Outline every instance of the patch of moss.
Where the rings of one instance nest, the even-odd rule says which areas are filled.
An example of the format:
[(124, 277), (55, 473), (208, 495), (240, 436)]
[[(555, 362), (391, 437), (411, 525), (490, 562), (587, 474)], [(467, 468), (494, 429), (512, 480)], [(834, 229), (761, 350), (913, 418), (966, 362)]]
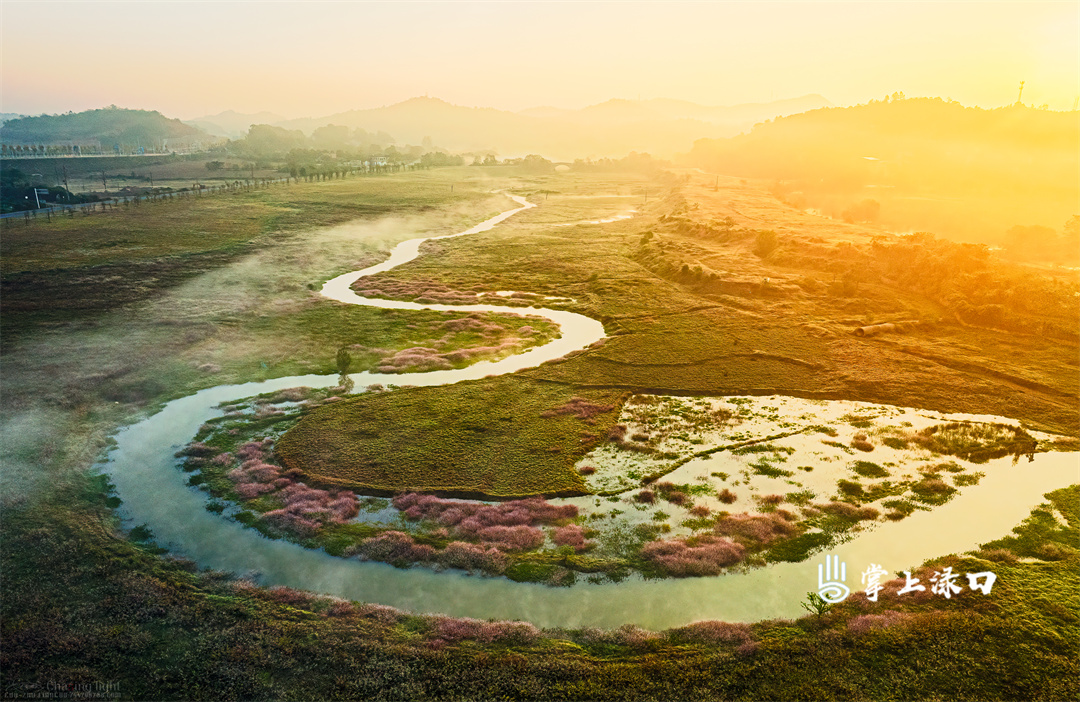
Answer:
[(854, 462), (853, 466), (851, 466), (851, 470), (864, 477), (873, 478), (879, 478), (888, 477), (890, 474), (888, 470), (875, 463), (860, 460)]

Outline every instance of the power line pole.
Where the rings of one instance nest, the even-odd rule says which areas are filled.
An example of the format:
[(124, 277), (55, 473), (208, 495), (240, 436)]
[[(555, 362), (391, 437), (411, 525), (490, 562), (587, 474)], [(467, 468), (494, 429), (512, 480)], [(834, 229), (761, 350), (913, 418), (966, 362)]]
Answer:
[(1025, 84), (1025, 81), (1021, 81), (1019, 86), (1019, 90), (1018, 99), (1016, 103), (1017, 105), (1021, 105), (1022, 103), (1021, 101), (1023, 89)]

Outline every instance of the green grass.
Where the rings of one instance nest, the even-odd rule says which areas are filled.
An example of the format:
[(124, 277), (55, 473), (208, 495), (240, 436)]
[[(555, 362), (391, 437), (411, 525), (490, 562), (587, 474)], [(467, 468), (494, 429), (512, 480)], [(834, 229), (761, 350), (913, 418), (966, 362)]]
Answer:
[[(346, 487), (362, 493), (383, 494), (406, 490), (428, 491), (449, 495), (467, 495), (506, 498), (540, 494), (551, 495), (587, 494), (587, 487), (572, 465), (606, 437), (624, 398), (622, 392), (577, 390), (560, 385), (539, 383), (515, 377), (500, 377), (435, 388), (407, 388), (388, 393), (369, 394), (314, 410), (280, 439), (275, 452), (286, 467), (301, 469), (311, 483)], [(565, 405), (575, 396), (612, 408), (587, 421), (568, 413), (541, 418), (541, 414)]]
[(862, 477), (875, 478), (888, 477), (890, 474), (888, 470), (875, 463), (864, 461), (855, 461), (850, 469)]
[[(1074, 557), (1080, 553), (1080, 484), (1046, 493), (1047, 502), (1036, 507), (1024, 522), (1013, 529), (1013, 533), (1000, 539), (982, 545), (982, 550), (1006, 549), (1021, 557), (1043, 558), (1056, 554), (1070, 554)], [(1058, 518), (1055, 513), (1060, 514), (1064, 520)], [(1063, 557), (1059, 555), (1054, 561)]]

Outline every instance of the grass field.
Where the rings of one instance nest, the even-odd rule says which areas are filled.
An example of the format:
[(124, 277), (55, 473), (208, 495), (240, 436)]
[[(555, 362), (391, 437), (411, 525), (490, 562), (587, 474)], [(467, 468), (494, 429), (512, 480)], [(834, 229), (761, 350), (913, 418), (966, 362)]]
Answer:
[[(927, 568), (992, 569), (999, 578), (992, 595), (874, 605), (855, 598), (818, 616), (748, 625), (706, 624), (656, 634), (633, 629), (538, 632), (529, 626), (420, 617), (283, 589), (265, 589), (161, 555), (146, 530), (118, 524), (107, 484), (87, 474), (115, 431), (163, 401), (215, 384), (334, 369), (338, 349), (357, 344), (395, 351), (441, 339), (444, 314), (383, 315), (326, 303), (311, 288), (332, 276), (376, 261), (396, 242), (419, 234), (456, 232), (509, 206), (489, 190), (508, 186), (543, 204), (478, 237), (439, 242), (433, 255), (386, 274), (404, 282), (435, 281), (455, 290), (517, 290), (573, 298), (566, 306), (604, 320), (607, 344), (524, 373), (449, 388), (395, 391), (322, 408), (328, 426), (348, 413), (371, 428), (382, 453), (354, 443), (334, 447), (345, 455), (380, 461), (382, 471), (459, 468), (456, 483), (512, 492), (514, 472), (570, 486), (569, 461), (609, 419), (590, 425), (569, 413), (540, 417), (579, 396), (610, 405), (629, 390), (691, 396), (744, 393), (843, 398), (1016, 417), (1032, 428), (1077, 434), (1076, 343), (957, 323), (940, 304), (888, 281), (861, 282), (858, 295), (831, 295), (834, 273), (788, 257), (758, 257), (753, 235), (711, 240), (664, 220), (676, 205), (635, 174), (540, 176), (503, 169), (466, 168), (308, 184), (130, 209), (5, 231), (0, 272), (4, 286), (2, 444), (3, 692), (38, 693), (49, 684), (110, 683), (126, 699), (316, 698), (747, 699), (1071, 699), (1077, 697), (1076, 491), (1059, 492), (1014, 535), (973, 556), (944, 557)], [(778, 230), (780, 252), (800, 251), (791, 241), (804, 235), (869, 248), (875, 230), (817, 220), (783, 206), (758, 186), (725, 179), (722, 190), (690, 179), (681, 195), (701, 219), (734, 218), (740, 228)], [(639, 255), (648, 231), (669, 257), (722, 272), (731, 285), (715, 291)], [(916, 314), (925, 323), (897, 337), (855, 338), (850, 329), (870, 321), (899, 321)], [(527, 580), (551, 563), (515, 564), (506, 575)], [(640, 211), (634, 219), (595, 225), (632, 207)], [(499, 429), (503, 415), (522, 432)], [(356, 352), (357, 365), (377, 361)]]
[[(589, 390), (653, 392), (676, 395), (784, 394), (814, 398), (851, 399), (974, 414), (995, 414), (1020, 418), (1035, 428), (1075, 434), (1080, 422), (1074, 399), (1077, 347), (1074, 342), (959, 324), (937, 303), (910, 290), (880, 282), (864, 282), (853, 295), (831, 293), (827, 275), (816, 264), (799, 267), (754, 255), (754, 226), (767, 221), (783, 233), (783, 247), (796, 252), (828, 235), (836, 265), (843, 268), (847, 248), (870, 247), (876, 232), (862, 227), (821, 223), (731, 179), (721, 195), (694, 182), (673, 184), (671, 194), (648, 205), (634, 202), (644, 210), (633, 219), (607, 224), (574, 223), (581, 201), (566, 193), (548, 193), (543, 205), (488, 233), (436, 243), (427, 256), (362, 282), (359, 287), (422, 290), (437, 282), (449, 290), (502, 289), (573, 298), (565, 307), (603, 320), (610, 337), (604, 345), (518, 375), (561, 385), (576, 395)], [(467, 439), (474, 450), (501, 456), (507, 473), (533, 474), (532, 438), (515, 445), (499, 433), (499, 406), (524, 406), (533, 385), (499, 384), (499, 403), (468, 404), (467, 413), (477, 429)], [(354, 471), (362, 457), (370, 459), (367, 434), (358, 435), (353, 447), (341, 444), (341, 422), (323, 420), (323, 432), (314, 419), (302, 424), (304, 440), (285, 439), (294, 461), (301, 445), (333, 445), (335, 454)], [(641, 262), (642, 240), (681, 260), (690, 255), (728, 282), (717, 291), (702, 288), (694, 275), (683, 276), (678, 266), (657, 273)], [(734, 236), (705, 238), (681, 225), (678, 213), (690, 210), (711, 222), (730, 216), (726, 198), (745, 198)], [(423, 449), (381, 451), (376, 470), (411, 475)], [(914, 319), (920, 323), (893, 337), (860, 338), (851, 335), (853, 328), (870, 322)], [(574, 193), (591, 195), (611, 214), (628, 208), (610, 188), (581, 182)], [(453, 441), (432, 443), (431, 467), (467, 435)], [(559, 191), (557, 177), (536, 177), (532, 188)], [(417, 411), (410, 407), (402, 416), (413, 417)], [(643, 186), (631, 183), (622, 192)]]
[(581, 396), (594, 407), (607, 409), (585, 418), (573, 413), (555, 414), (577, 395), (568, 387), (504, 377), (458, 383), (448, 387), (403, 389), (390, 393), (368, 394), (313, 411), (279, 441), (274, 451), (287, 468), (298, 468), (311, 484), (347, 487), (361, 493), (382, 494), (411, 490), (451, 495), (508, 498), (541, 494), (566, 496), (587, 493), (582, 477), (572, 468), (579, 458), (605, 439), (623, 399), (618, 391), (587, 391)]

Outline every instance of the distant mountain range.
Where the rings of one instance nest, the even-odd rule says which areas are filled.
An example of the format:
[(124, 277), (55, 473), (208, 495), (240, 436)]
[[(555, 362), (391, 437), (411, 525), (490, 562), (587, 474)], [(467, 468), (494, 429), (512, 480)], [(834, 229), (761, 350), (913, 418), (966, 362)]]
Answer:
[(316, 128), (330, 124), (390, 133), (398, 143), (420, 143), (426, 138), (451, 151), (492, 151), (508, 157), (534, 153), (560, 160), (589, 157), (621, 156), (631, 151), (649, 152), (660, 157), (688, 150), (696, 138), (733, 136), (752, 127), (756, 122), (832, 105), (820, 95), (811, 95), (769, 103), (714, 107), (676, 100), (612, 100), (575, 111), (543, 107), (516, 112), (458, 106), (436, 98), (422, 97), (380, 108), (347, 111), (319, 118), (306, 118), (276, 122), (276, 126), (312, 133)]
[(246, 113), (228, 111), (181, 122), (153, 111), (106, 108), (76, 113), (27, 117), (14, 116), (0, 127), (0, 141), (7, 145), (67, 145), (97, 142), (104, 148), (160, 145), (178, 139), (208, 143), (225, 138), (242, 138), (253, 124), (267, 124), (311, 135), (316, 129), (331, 125), (391, 136), (396, 145), (433, 145), (455, 152), (493, 153), (506, 158), (534, 153), (557, 160), (624, 156), (633, 150), (667, 158), (690, 149), (696, 139), (734, 136), (765, 120), (831, 105), (818, 94), (798, 98), (767, 103), (716, 107), (675, 100), (657, 99), (640, 101), (615, 99), (578, 110), (539, 107), (519, 112), (458, 106), (436, 98), (420, 97), (384, 107), (343, 112), (323, 117), (287, 120), (272, 112)]

